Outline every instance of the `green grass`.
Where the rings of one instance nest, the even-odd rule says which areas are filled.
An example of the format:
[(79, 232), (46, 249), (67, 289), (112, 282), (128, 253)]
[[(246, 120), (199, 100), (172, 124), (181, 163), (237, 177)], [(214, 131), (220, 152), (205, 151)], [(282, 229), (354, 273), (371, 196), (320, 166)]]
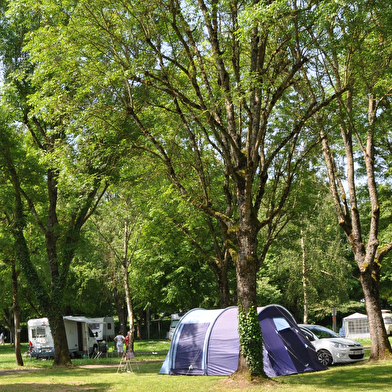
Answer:
[[(366, 339), (353, 339), (359, 342), (365, 347), (371, 347), (371, 342), (370, 338)], [(390, 336), (389, 339), (392, 345), (392, 339)]]
[[(166, 392), (184, 391), (195, 392), (221, 392), (225, 391), (236, 392), (255, 392), (259, 391), (292, 392), (344, 392), (382, 392), (387, 391), (392, 392), (392, 361), (387, 361), (372, 363), (366, 361), (354, 364), (341, 366), (334, 366), (325, 371), (276, 378), (264, 384), (245, 384), (227, 377), (195, 376), (164, 376), (158, 374), (166, 352), (169, 347), (169, 342), (148, 342), (137, 342), (135, 346), (136, 359), (138, 360), (138, 368), (133, 364), (133, 372), (117, 372), (120, 359), (116, 357), (106, 359), (90, 360), (82, 359), (73, 361), (74, 367), (70, 369), (52, 367), (52, 361), (32, 360), (25, 358), (25, 366), (21, 368), (16, 366), (12, 346), (0, 346), (0, 392), (23, 392), (31, 390), (46, 392), (52, 391), (73, 392), (95, 391)], [(369, 357), (369, 349), (365, 354)]]

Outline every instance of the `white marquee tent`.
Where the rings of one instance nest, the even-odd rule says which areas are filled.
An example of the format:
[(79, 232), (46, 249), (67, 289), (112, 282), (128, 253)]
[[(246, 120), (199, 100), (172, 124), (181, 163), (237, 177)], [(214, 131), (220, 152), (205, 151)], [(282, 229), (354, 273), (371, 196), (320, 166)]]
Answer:
[(343, 326), (345, 333), (345, 338), (352, 338), (356, 339), (361, 338), (368, 338), (370, 337), (368, 320), (367, 315), (359, 313), (355, 313), (344, 318), (343, 319)]

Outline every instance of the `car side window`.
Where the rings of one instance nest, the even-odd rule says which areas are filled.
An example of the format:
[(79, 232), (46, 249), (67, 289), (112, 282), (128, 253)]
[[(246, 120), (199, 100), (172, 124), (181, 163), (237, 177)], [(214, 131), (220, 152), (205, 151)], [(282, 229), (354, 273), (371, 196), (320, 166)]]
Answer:
[(326, 330), (317, 329), (315, 332), (315, 333), (320, 339), (323, 338), (333, 338), (337, 336), (335, 336), (328, 331)]
[(313, 341), (315, 340), (312, 334), (311, 334), (304, 330), (302, 330), (302, 331), (308, 339), (309, 341)]

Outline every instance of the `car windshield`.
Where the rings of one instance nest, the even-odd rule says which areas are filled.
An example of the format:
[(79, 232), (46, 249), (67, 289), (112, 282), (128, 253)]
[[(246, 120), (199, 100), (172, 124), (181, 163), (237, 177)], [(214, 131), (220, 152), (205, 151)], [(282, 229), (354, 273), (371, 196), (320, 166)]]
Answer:
[(340, 336), (328, 328), (327, 328), (319, 326), (307, 326), (307, 328), (313, 332), (318, 338), (337, 338)]

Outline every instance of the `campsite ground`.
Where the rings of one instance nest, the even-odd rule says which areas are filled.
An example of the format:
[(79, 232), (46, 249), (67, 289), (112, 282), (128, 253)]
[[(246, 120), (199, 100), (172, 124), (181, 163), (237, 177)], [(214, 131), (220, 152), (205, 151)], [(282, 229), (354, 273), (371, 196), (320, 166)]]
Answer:
[[(244, 392), (270, 391), (283, 392), (330, 392), (387, 391), (392, 392), (392, 361), (387, 361), (372, 363), (366, 361), (350, 365), (336, 366), (324, 371), (277, 378), (262, 384), (245, 382), (234, 378), (225, 377), (179, 376), (163, 376), (158, 374), (167, 350), (169, 346), (169, 342), (138, 342), (135, 347), (137, 364), (133, 363), (132, 371), (128, 372), (124, 371), (117, 373), (120, 359), (115, 357), (92, 360), (73, 360), (74, 368), (68, 369), (51, 367), (53, 361), (31, 360), (25, 357), (25, 365), (22, 369), (15, 366), (15, 360), (11, 345), (0, 346), (0, 392), (19, 392), (33, 389), (41, 392), (58, 391), (64, 392), (105, 391), (128, 391), (171, 392), (175, 391), (194, 392), (221, 392), (226, 391), (235, 392), (239, 391)], [(370, 350), (366, 350), (367, 356)]]

